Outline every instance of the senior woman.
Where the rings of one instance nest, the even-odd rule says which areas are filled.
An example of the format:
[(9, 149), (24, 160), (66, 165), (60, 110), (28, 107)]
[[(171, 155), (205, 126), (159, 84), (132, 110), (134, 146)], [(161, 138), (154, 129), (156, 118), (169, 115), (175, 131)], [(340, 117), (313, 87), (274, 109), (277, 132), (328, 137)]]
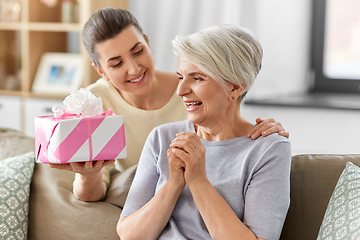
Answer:
[(230, 24), (212, 27), (186, 37), (176, 37), (173, 43), (175, 53), (180, 57), (178, 70), (179, 84), (177, 92), (184, 103), (188, 114), (188, 120), (159, 126), (150, 133), (143, 149), (136, 174), (117, 226), (117, 232), (122, 240), (131, 239), (266, 239), (271, 240), (279, 238), (289, 205), (291, 149), (288, 139), (277, 134), (252, 140), (245, 135), (253, 126), (240, 115), (240, 103), (252, 84), (261, 67), (262, 49), (257, 40), (245, 29)]

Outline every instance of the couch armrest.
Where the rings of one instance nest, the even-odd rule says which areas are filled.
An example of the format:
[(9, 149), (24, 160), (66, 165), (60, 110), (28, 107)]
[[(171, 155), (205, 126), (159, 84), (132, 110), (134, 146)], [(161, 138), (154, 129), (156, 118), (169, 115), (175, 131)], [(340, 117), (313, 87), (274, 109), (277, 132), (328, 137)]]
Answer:
[(19, 155), (29, 152), (30, 152), (34, 151), (35, 147), (35, 143), (34, 138), (27, 136), (21, 132), (13, 129), (5, 128), (0, 128), (0, 160), (1, 160)]

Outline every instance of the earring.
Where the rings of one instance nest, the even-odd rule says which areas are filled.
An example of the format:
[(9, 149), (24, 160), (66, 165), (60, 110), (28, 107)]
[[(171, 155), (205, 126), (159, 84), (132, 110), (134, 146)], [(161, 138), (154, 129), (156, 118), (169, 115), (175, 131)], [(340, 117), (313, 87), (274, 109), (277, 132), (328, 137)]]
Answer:
[(236, 99), (234, 98), (236, 97), (231, 97), (232, 100)]

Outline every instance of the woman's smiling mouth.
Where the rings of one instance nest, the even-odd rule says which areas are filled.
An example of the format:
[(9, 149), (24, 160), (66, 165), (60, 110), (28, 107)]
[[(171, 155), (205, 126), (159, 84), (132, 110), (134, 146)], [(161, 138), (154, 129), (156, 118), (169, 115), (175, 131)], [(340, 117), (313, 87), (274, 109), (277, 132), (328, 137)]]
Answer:
[(137, 78), (130, 80), (126, 81), (132, 83), (137, 83), (141, 81), (144, 77), (145, 73), (143, 74)]
[(202, 106), (202, 102), (198, 101), (200, 102), (185, 102), (186, 108), (188, 111), (196, 110), (201, 104)]

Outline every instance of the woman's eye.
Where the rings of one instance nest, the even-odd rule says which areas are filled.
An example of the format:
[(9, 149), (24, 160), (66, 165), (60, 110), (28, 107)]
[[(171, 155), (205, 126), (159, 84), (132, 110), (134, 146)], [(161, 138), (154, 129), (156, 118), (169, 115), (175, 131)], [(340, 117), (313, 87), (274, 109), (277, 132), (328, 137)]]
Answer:
[(115, 68), (121, 65), (122, 63), (122, 61), (120, 61), (120, 62), (116, 64), (111, 66), (113, 68)]
[(137, 55), (141, 53), (142, 51), (143, 53), (143, 49), (140, 49), (140, 50), (134, 53), (134, 55)]
[(203, 79), (202, 78), (194, 77), (194, 80), (197, 81), (202, 81)]
[(183, 77), (178, 77), (179, 81), (183, 80)]

